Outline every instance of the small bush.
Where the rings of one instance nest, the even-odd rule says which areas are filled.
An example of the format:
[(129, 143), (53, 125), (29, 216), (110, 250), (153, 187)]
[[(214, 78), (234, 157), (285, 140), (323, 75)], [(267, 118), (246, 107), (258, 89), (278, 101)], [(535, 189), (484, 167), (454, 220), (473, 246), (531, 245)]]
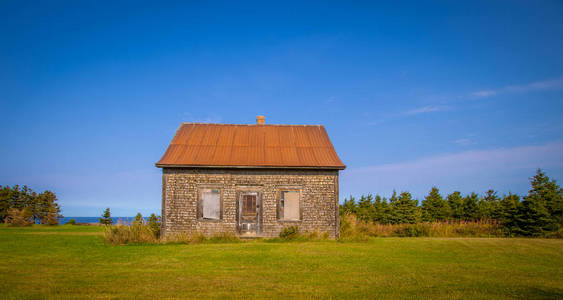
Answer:
[(9, 225), (7, 226), (18, 227), (31, 226), (33, 222), (32, 221), (32, 213), (29, 207), (27, 207), (21, 210), (14, 208), (12, 208), (8, 209), (8, 213), (5, 219), (5, 223)]
[(133, 225), (116, 225), (114, 226), (110, 225), (105, 228), (104, 236), (107, 242), (111, 244), (118, 245), (122, 245), (130, 243), (158, 243), (159, 241), (158, 237), (157, 237), (149, 226), (137, 223)]
[(298, 237), (299, 235), (299, 230), (298, 226), (294, 225), (293, 226), (289, 226), (284, 228), (280, 231), (279, 237), (283, 239), (294, 239)]
[(71, 219), (65, 224), (70, 225), (76, 225), (76, 220), (75, 219)]
[(368, 230), (365, 223), (358, 220), (355, 215), (347, 214), (340, 218), (340, 236), (339, 241), (366, 241), (369, 239)]
[(160, 238), (161, 230), (161, 218), (153, 213), (152, 213), (149, 218), (147, 224), (151, 229), (155, 235), (159, 238)]

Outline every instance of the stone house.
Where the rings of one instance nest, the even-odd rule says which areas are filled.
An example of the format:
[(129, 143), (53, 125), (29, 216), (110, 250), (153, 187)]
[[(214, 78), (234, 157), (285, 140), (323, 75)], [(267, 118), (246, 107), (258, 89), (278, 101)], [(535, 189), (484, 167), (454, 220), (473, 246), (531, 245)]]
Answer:
[(156, 164), (162, 171), (162, 237), (185, 232), (201, 232), (209, 236), (223, 231), (241, 236), (276, 237), (284, 227), (297, 225), (301, 232), (313, 231), (326, 232), (332, 237), (337, 237), (339, 230), (339, 170), (345, 169), (334, 148), (323, 125), (265, 125), (263, 116), (257, 116), (257, 124), (220, 124), (182, 123), (163, 156)]

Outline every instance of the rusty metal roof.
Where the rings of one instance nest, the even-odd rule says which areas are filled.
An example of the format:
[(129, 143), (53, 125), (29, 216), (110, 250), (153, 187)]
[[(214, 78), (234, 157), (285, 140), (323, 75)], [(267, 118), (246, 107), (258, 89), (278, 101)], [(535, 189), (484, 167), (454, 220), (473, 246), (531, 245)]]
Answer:
[(157, 167), (237, 167), (290, 168), (311, 168), (344, 169), (345, 165), (341, 161), (336, 153), (323, 125), (255, 125), (186, 123), (182, 123), (176, 133), (162, 158), (156, 163)]

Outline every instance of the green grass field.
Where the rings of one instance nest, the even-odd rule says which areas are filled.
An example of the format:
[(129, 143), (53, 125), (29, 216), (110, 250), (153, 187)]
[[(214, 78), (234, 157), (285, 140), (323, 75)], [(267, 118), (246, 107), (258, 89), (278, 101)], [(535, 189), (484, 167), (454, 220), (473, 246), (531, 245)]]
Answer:
[(0, 297), (15, 298), (220, 298), (295, 298), (563, 298), (563, 241), (542, 239), (412, 238), (381, 238), (362, 243), (343, 243), (335, 241), (305, 242), (279, 242), (253, 241), (238, 243), (182, 245), (139, 245), (117, 246), (107, 245), (102, 239), (100, 227), (74, 226), (11, 228), (1, 226), (0, 231)]

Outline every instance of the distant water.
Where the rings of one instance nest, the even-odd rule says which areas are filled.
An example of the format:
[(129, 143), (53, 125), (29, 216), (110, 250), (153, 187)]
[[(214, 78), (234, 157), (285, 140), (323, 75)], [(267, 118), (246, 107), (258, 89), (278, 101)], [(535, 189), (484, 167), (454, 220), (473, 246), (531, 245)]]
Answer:
[[(99, 223), (99, 221), (100, 217), (64, 217), (60, 219), (60, 224), (66, 224), (69, 220), (73, 219), (78, 223)], [(132, 217), (112, 217), (113, 223), (115, 224), (119, 223), (120, 224), (131, 224), (131, 222), (136, 218)], [(149, 219), (145, 217), (145, 222)]]

